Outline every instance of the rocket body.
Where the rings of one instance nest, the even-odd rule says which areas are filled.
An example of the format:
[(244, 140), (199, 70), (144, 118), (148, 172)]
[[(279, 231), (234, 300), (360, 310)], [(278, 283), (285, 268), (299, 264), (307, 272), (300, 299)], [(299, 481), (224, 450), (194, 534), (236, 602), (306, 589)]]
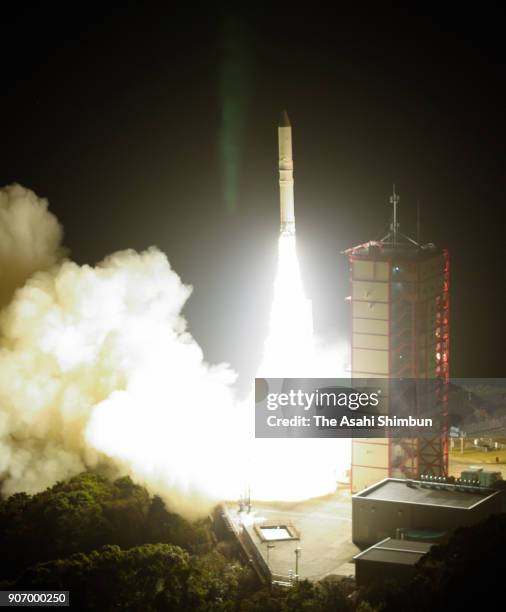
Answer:
[(283, 235), (295, 235), (294, 197), (293, 163), (292, 152), (292, 140), (291, 125), (286, 111), (283, 110), (278, 127), (279, 161), (280, 208), (280, 233)]

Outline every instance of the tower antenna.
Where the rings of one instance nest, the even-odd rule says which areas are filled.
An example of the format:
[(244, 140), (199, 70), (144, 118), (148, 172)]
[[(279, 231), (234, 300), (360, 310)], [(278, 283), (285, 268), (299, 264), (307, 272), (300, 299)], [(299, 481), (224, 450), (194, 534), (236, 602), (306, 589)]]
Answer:
[(395, 183), (393, 185), (393, 192), (390, 198), (390, 202), (393, 206), (393, 221), (391, 225), (392, 237), (393, 245), (394, 249), (396, 248), (397, 240), (398, 225), (397, 220), (397, 205), (401, 198), (396, 194)]

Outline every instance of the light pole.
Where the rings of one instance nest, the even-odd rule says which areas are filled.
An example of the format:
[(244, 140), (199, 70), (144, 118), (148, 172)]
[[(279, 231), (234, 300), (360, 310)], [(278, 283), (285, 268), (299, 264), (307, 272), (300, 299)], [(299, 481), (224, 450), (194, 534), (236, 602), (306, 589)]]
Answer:
[(270, 570), (269, 563), (269, 557), (270, 549), (276, 548), (274, 544), (267, 544), (267, 551), (266, 558), (267, 566)]
[(299, 560), (301, 553), (302, 549), (298, 546), (295, 550), (295, 555), (296, 559), (295, 566), (295, 579), (297, 583), (299, 580)]

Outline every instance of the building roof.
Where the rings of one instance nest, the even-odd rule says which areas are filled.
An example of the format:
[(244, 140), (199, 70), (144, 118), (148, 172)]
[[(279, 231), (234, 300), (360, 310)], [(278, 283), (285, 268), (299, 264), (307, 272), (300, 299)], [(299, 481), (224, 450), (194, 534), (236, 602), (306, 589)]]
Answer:
[(404, 565), (414, 565), (430, 550), (433, 544), (424, 542), (403, 540), (390, 538), (386, 538), (355, 556), (353, 560), (399, 564)]
[(391, 242), (381, 241), (371, 241), (351, 247), (342, 252), (350, 258), (380, 261), (397, 260), (421, 260), (428, 259), (442, 252), (432, 243), (422, 245), (412, 242), (406, 241), (398, 241), (394, 246)]
[(356, 494), (355, 498), (379, 501), (407, 503), (463, 509), (471, 509), (499, 492), (494, 490), (483, 488), (484, 489), (463, 490), (460, 486), (449, 484), (442, 484), (434, 485), (418, 481), (412, 481), (388, 478)]

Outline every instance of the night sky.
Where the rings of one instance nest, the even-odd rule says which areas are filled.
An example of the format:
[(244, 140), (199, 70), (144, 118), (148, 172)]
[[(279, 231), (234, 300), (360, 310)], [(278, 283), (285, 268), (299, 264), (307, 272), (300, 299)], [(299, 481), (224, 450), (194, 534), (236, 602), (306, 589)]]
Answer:
[(406, 14), (382, 9), (382, 14), (325, 12), (309, 5), (284, 17), (281, 10), (257, 1), (253, 9), (231, 10), (224, 4), (210, 3), (182, 14), (170, 3), (158, 10), (133, 3), (95, 12), (74, 6), (66, 13), (27, 9), (15, 15), (3, 12), (1, 44), (1, 140), (0, 186), (16, 181), (46, 198), (65, 229), (65, 242), (76, 262), (93, 264), (117, 249), (160, 246), (184, 281), (196, 287), (185, 310), (192, 331), (210, 362), (230, 361), (246, 382), (253, 375), (265, 335), (271, 298), (279, 223), (276, 126), (281, 109), (287, 109), (294, 129), (295, 197), (299, 252), (306, 289), (313, 302), (316, 331), (331, 341), (348, 335), (348, 264), (340, 250), (382, 235), (389, 218), (388, 198), (394, 181), (400, 194), (400, 230), (414, 236), (417, 201), (421, 211), (421, 238), (451, 250), (451, 371), (453, 376), (504, 376), (504, 208), (506, 204), (504, 174), (505, 110), (502, 18), (480, 5), (472, 12)]

